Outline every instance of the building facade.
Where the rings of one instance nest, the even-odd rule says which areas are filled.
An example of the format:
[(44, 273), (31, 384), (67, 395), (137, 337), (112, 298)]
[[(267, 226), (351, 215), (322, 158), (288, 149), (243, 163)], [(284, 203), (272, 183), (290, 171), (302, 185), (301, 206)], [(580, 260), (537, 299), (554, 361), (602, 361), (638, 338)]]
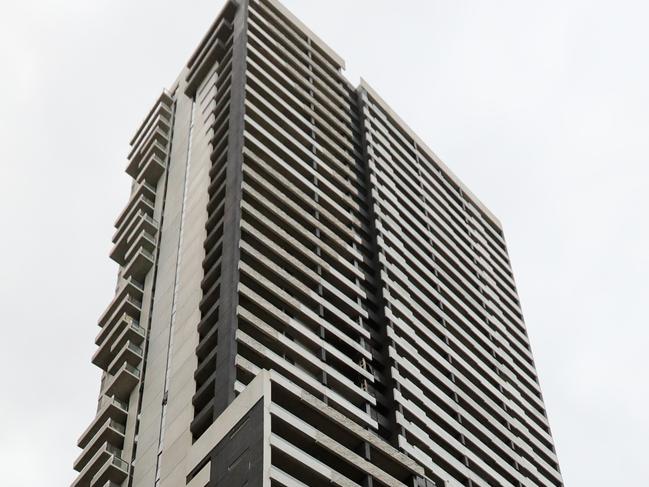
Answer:
[(74, 487), (406, 486), (414, 487), (563, 486), (500, 223), (364, 81), (356, 88), (343, 77), (344, 61), (275, 0), (229, 0), (172, 87), (161, 94), (132, 139), (126, 172), (133, 178), (131, 197), (116, 222), (111, 257), (120, 267), (115, 297), (99, 320), (98, 348), (91, 361), (104, 370), (96, 417), (80, 438)]

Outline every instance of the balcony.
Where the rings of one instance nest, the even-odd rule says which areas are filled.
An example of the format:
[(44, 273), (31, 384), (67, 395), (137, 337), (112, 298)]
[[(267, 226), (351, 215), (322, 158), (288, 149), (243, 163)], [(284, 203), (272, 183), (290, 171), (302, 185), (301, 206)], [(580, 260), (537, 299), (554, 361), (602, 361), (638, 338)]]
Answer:
[(165, 157), (161, 157), (157, 154), (153, 154), (148, 157), (142, 165), (139, 172), (139, 176), (137, 177), (137, 181), (142, 182), (147, 182), (150, 184), (156, 184), (166, 169)]
[(98, 411), (96, 416), (88, 427), (81, 435), (78, 440), (77, 445), (82, 449), (86, 448), (93, 438), (105, 424), (107, 420), (113, 420), (121, 424), (125, 424), (128, 413), (128, 405), (114, 398), (102, 397), (102, 403)]
[(150, 184), (155, 185), (166, 168), (166, 159), (168, 143), (165, 138), (162, 142), (157, 138), (146, 144), (145, 150), (137, 153), (130, 162), (127, 168), (127, 173), (139, 182), (144, 181)]
[(145, 212), (140, 210), (128, 217), (117, 230), (113, 237), (114, 246), (110, 253), (110, 257), (119, 264), (123, 265), (126, 254), (137, 238), (141, 233), (145, 232), (150, 236), (155, 236), (159, 226), (158, 222)]
[(130, 216), (140, 211), (145, 213), (152, 217), (154, 213), (155, 199), (155, 188), (151, 185), (143, 181), (134, 191), (129, 201), (116, 220), (114, 226), (116, 229), (120, 228), (125, 221), (129, 219)]
[(109, 350), (114, 341), (125, 328), (130, 327), (141, 330), (141, 333), (144, 333), (144, 329), (139, 325), (139, 321), (127, 314), (125, 312), (119, 319), (115, 320), (112, 326), (102, 328), (95, 339), (95, 343), (100, 347), (104, 346), (104, 342), (109, 342), (108, 344)]
[(111, 362), (108, 366), (107, 371), (110, 374), (115, 374), (119, 371), (121, 366), (126, 363), (135, 368), (139, 366), (142, 360), (144, 353), (141, 347), (127, 340), (121, 347), (114, 346), (111, 351), (115, 358)]
[(132, 390), (138, 384), (140, 377), (140, 370), (126, 362), (117, 371), (113, 377), (108, 380), (107, 386), (105, 394), (110, 396), (114, 396), (120, 400), (124, 401), (128, 399)]
[(99, 451), (107, 445), (120, 449), (123, 445), (125, 434), (125, 426), (118, 422), (109, 418), (98, 428), (95, 434), (87, 443), (85, 447), (74, 463), (73, 468), (80, 473), (90, 462)]
[(134, 250), (130, 250), (127, 256), (127, 262), (124, 268), (123, 275), (124, 277), (143, 282), (147, 274), (154, 264), (155, 258), (149, 249), (151, 247), (155, 248), (155, 243), (152, 237), (143, 232), (135, 245)]
[(118, 457), (114, 456), (93, 476), (91, 483), (92, 486), (100, 486), (105, 487), (118, 486), (129, 476), (129, 467), (128, 463)]
[(92, 363), (106, 371), (108, 366), (114, 359), (115, 355), (115, 351), (120, 350), (126, 342), (130, 342), (140, 346), (144, 340), (147, 332), (141, 327), (137, 321), (125, 314), (109, 331), (105, 332), (103, 330), (97, 338), (96, 342), (99, 347), (92, 358)]
[(146, 134), (152, 126), (158, 126), (161, 119), (165, 125), (166, 124), (171, 121), (173, 100), (165, 89), (164, 89), (152, 107), (130, 142), (131, 147), (135, 147), (139, 145), (141, 141), (146, 138)]
[(114, 325), (124, 314), (133, 317), (139, 317), (141, 310), (142, 304), (140, 300), (143, 292), (142, 287), (139, 283), (132, 279), (127, 279), (117, 292), (115, 297), (106, 310), (99, 319), (98, 325), (103, 328)]
[(117, 290), (115, 296), (101, 316), (99, 318), (98, 324), (102, 327), (121, 310), (120, 315), (125, 312), (132, 316), (139, 316), (142, 305), (140, 302), (144, 293), (144, 289), (140, 283), (133, 279), (124, 279)]
[[(106, 442), (86, 464), (70, 487), (89, 487), (96, 484), (93, 482), (96, 475), (103, 471), (106, 465), (113, 465), (123, 473), (122, 482), (128, 474), (128, 465), (120, 458), (122, 453), (120, 449)], [(118, 472), (115, 478), (119, 479), (120, 476)]]
[(150, 153), (157, 153), (163, 160), (169, 143), (169, 134), (170, 128), (168, 123), (163, 119), (156, 117), (153, 124), (149, 126), (143, 134), (133, 146), (128, 156), (129, 162), (127, 166), (126, 172), (134, 178), (136, 178), (142, 166), (142, 161), (149, 157)]
[(128, 156), (129, 161), (135, 159), (139, 153), (143, 153), (147, 151), (152, 143), (157, 142), (164, 146), (168, 145), (170, 129), (171, 129), (169, 121), (163, 116), (161, 112), (157, 112), (159, 113), (153, 117), (150, 124), (137, 140), (131, 146), (131, 150)]

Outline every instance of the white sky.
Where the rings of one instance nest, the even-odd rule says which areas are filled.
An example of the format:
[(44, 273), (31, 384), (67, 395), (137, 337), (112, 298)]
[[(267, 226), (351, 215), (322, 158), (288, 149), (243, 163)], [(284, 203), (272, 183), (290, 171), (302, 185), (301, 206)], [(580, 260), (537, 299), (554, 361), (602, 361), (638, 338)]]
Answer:
[[(566, 485), (571, 486), (647, 486), (649, 375), (649, 322), (647, 315), (649, 288), (648, 168), (649, 138), (649, 3), (642, 1), (415, 0), (407, 2), (371, 0), (284, 0), (287, 6), (346, 60), (353, 83), (362, 74), (503, 222)], [(113, 221), (128, 199), (129, 179), (123, 172), (129, 139), (162, 87), (170, 85), (222, 5), (222, 0), (48, 0), (0, 1), (0, 256), (0, 305), (3, 312), (0, 341), (0, 483), (9, 487), (67, 485), (75, 477), (70, 466), (78, 453), (74, 443), (94, 415), (100, 372), (90, 364), (97, 318), (112, 298), (116, 267), (108, 258)]]

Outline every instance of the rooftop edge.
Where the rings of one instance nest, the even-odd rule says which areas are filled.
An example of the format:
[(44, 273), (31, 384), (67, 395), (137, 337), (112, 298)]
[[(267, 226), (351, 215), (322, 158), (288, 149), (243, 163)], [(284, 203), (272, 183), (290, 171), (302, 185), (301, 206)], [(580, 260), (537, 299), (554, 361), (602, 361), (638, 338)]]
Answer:
[(400, 126), (434, 161), (452, 180), (476, 205), (483, 214), (488, 218), (501, 230), (503, 229), (501, 222), (481, 201), (453, 172), (410, 127), (385, 101), (369, 84), (362, 76), (358, 88), (366, 91), (378, 102), (382, 109), (386, 111)]
[(282, 4), (277, 0), (250, 0), (259, 3), (266, 3), (271, 5), (289, 20), (317, 45), (324, 53), (342, 69), (345, 70), (345, 61), (336, 53), (320, 38)]

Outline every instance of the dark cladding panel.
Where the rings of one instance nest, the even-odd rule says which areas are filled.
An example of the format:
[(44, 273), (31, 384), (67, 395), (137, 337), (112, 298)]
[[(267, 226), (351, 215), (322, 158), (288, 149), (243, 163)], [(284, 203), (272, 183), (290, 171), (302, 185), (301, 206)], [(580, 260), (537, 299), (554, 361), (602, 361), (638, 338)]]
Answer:
[(259, 400), (248, 412), (228, 433), (209, 454), (207, 459), (187, 477), (189, 482), (209, 461), (210, 465), (210, 481), (206, 487), (261, 487), (263, 483), (263, 400)]
[(212, 466), (209, 487), (225, 486), (232, 487), (261, 487), (263, 480), (263, 401), (260, 400), (250, 411), (230, 432), (217, 446), (213, 451), (211, 455)]

